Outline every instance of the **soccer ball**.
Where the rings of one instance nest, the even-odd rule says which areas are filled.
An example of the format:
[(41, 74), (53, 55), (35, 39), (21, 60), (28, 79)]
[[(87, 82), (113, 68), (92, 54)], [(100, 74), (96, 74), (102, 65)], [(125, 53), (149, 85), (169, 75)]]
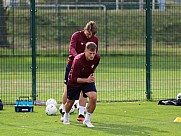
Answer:
[(57, 109), (55, 105), (54, 104), (50, 104), (46, 106), (46, 114), (50, 116), (55, 115), (56, 115)]
[(180, 99), (181, 99), (181, 93), (178, 93), (177, 96), (177, 100)]
[(46, 101), (46, 106), (48, 106), (50, 104), (55, 104), (53, 105), (57, 106), (57, 101), (55, 99), (51, 98)]
[(69, 112), (69, 114), (70, 114), (74, 113), (75, 109), (74, 104)]
[(75, 109), (78, 109), (79, 105), (79, 100), (75, 100), (74, 105), (73, 105)]
[(79, 100), (75, 100), (75, 101), (69, 113), (71, 114), (74, 113), (75, 109), (78, 109), (79, 105)]

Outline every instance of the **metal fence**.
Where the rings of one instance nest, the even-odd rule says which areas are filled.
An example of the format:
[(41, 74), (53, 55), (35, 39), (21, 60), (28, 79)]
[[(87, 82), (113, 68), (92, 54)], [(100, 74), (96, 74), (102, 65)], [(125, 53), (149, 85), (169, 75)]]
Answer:
[(92, 19), (98, 24), (99, 52), (101, 55), (101, 61), (95, 74), (98, 93), (98, 101), (133, 101), (156, 100), (170, 98), (175, 98), (181, 89), (181, 58), (180, 54), (181, 40), (180, 28), (181, 12), (181, 6), (179, 2), (175, 1), (171, 1), (161, 4), (156, 1), (147, 0), (148, 3), (143, 2), (128, 2), (122, 1), (116, 5), (116, 2), (96, 3), (95, 2), (89, 3), (84, 2), (80, 3), (65, 2), (59, 3), (56, 1), (49, 3), (34, 3), (30, 4), (25, 3), (13, 4), (6, 8), (2, 8), (2, 2), (0, 8), (0, 31), (0, 53), (1, 57), (0, 66), (0, 79), (1, 83), (0, 90), (0, 98), (7, 104), (13, 104), (19, 96), (29, 96), (36, 100), (40, 100), (45, 101), (49, 98), (53, 98), (61, 102), (61, 98), (64, 86), (63, 81), (65, 68), (67, 60), (70, 37), (74, 31), (82, 30), (86, 23)]

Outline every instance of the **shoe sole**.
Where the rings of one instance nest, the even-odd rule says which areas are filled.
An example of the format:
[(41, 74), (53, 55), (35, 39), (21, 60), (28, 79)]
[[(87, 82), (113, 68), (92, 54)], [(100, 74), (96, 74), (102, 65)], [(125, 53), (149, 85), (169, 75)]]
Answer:
[(83, 122), (84, 120), (84, 118), (77, 118), (77, 121)]
[(92, 128), (96, 127), (95, 126), (91, 124), (92, 125), (89, 125), (84, 122), (82, 123), (87, 127)]
[(64, 125), (69, 125), (71, 123), (65, 123), (63, 122)]
[(68, 125), (70, 124), (70, 121), (64, 122), (64, 121), (63, 119), (63, 124)]

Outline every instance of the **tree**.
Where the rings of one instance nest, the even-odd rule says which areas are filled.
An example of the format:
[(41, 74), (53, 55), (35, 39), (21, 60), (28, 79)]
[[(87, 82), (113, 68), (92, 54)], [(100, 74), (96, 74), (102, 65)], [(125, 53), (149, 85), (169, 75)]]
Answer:
[(7, 37), (7, 24), (6, 24), (8, 17), (6, 15), (7, 7), (6, 9), (3, 5), (3, 0), (0, 0), (0, 47), (5, 47), (9, 46), (8, 40)]

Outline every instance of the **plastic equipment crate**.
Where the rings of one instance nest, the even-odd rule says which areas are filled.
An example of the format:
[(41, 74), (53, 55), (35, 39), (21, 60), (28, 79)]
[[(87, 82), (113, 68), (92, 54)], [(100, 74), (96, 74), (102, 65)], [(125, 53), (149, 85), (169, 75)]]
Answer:
[(27, 96), (21, 96), (20, 95), (19, 100), (16, 100), (15, 105), (15, 112), (33, 112), (33, 101), (28, 99), (30, 98)]

